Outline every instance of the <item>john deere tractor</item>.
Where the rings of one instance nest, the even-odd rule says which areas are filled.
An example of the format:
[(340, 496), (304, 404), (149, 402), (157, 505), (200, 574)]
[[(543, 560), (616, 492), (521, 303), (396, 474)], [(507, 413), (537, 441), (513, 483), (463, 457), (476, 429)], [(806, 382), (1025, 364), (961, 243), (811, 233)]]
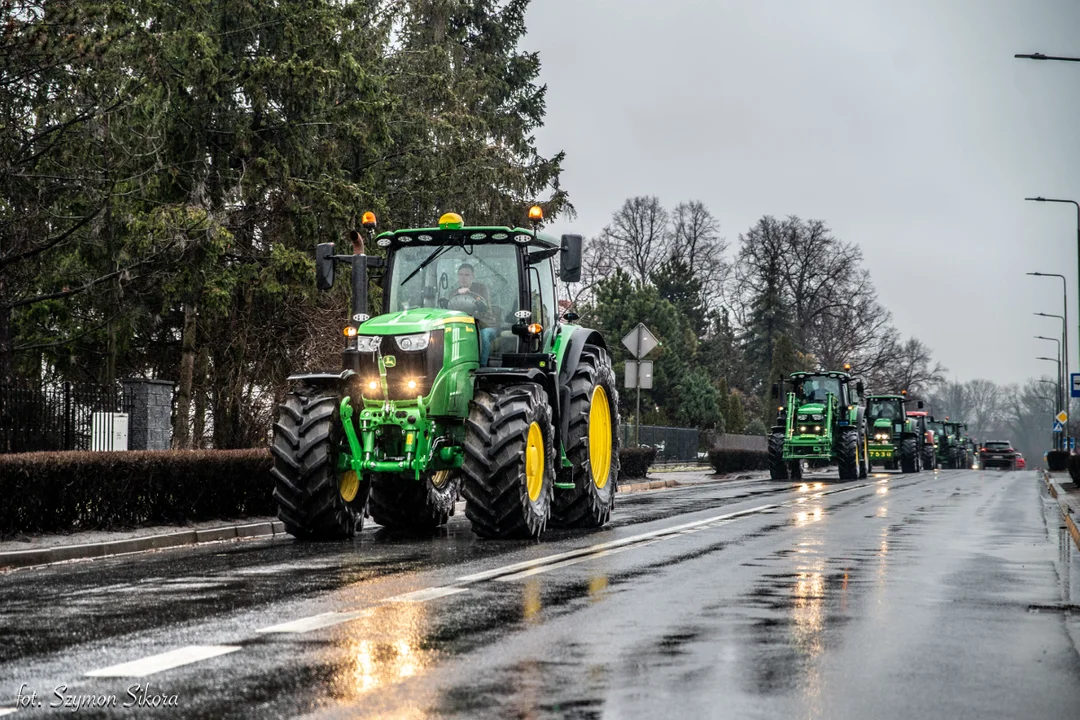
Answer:
[(944, 426), (949, 446), (948, 456), (950, 461), (948, 467), (956, 469), (967, 469), (971, 467), (971, 457), (968, 450), (968, 438), (966, 437), (967, 425), (961, 422), (951, 421), (947, 417)]
[[(573, 282), (580, 278), (582, 237), (564, 234), (559, 241), (538, 232), (543, 212), (536, 206), (528, 212), (533, 227), (466, 227), (458, 214), (446, 213), (435, 227), (375, 233), (375, 215), (364, 213), (364, 233), (352, 232), (353, 254), (338, 255), (332, 242), (316, 246), (317, 287), (331, 288), (336, 264), (351, 266), (352, 309), (339, 371), (290, 376), (295, 385), (281, 408), (272, 439), (274, 494), (286, 530), (300, 539), (332, 539), (354, 536), (367, 514), (382, 526), (408, 532), (432, 531), (447, 522), (461, 493), (474, 533), (485, 538), (536, 537), (551, 523), (575, 527), (599, 527), (610, 519), (619, 468), (619, 419), (616, 387), (606, 342), (599, 332), (572, 324), (577, 315), (560, 316), (553, 261), (559, 256), (561, 280)], [(368, 309), (369, 273), (381, 275), (382, 310), (372, 318)], [(385, 258), (365, 254), (365, 238), (386, 252)]]
[(844, 372), (793, 373), (789, 379), (789, 389), (785, 396), (783, 379), (773, 387), (773, 398), (786, 397), (786, 404), (781, 406), (770, 436), (768, 447), (771, 477), (775, 480), (801, 479), (803, 460), (836, 462), (841, 481), (867, 477), (868, 471), (867, 442), (864, 408), (858, 400), (863, 391), (862, 381), (854, 382), (846, 368)]
[(868, 397), (865, 415), (869, 437), (868, 451), (867, 455), (871, 466), (881, 466), (889, 470), (899, 469), (904, 473), (918, 472), (921, 468), (920, 448), (921, 440), (917, 418), (908, 418), (905, 409), (906, 395), (873, 395)]

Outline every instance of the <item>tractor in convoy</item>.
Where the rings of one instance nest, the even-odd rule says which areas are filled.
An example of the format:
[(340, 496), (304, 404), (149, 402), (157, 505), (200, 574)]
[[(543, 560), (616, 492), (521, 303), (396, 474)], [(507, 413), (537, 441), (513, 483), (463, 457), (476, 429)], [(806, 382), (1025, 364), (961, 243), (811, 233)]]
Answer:
[(925, 433), (920, 432), (918, 417), (909, 417), (905, 409), (906, 390), (899, 394), (873, 395), (867, 397), (865, 417), (869, 439), (867, 454), (870, 466), (882, 466), (887, 470), (899, 469), (904, 473), (912, 473), (920, 471)]
[(969, 467), (966, 445), (962, 434), (966, 426), (962, 423), (951, 421), (948, 417), (940, 421), (930, 417), (927, 423), (927, 428), (933, 433), (936, 455), (935, 462), (937, 467), (945, 469), (959, 469)]
[(948, 417), (944, 423), (947, 438), (950, 442), (949, 457), (950, 467), (954, 469), (970, 469), (973, 455), (969, 451), (969, 439), (966, 434), (967, 424), (956, 421), (950, 421)]
[(778, 407), (778, 414), (769, 438), (768, 447), (770, 473), (773, 480), (802, 479), (802, 461), (822, 461), (836, 463), (841, 481), (867, 477), (868, 471), (867, 438), (864, 408), (860, 401), (863, 390), (863, 382), (854, 380), (849, 373), (850, 365), (845, 365), (844, 371), (796, 372), (789, 377), (786, 389), (783, 377), (772, 389), (773, 399), (785, 398), (784, 404)]
[[(580, 278), (582, 237), (564, 234), (559, 241), (539, 232), (543, 211), (535, 206), (529, 210), (530, 227), (468, 227), (457, 213), (444, 214), (436, 227), (398, 230), (375, 235), (376, 216), (364, 213), (361, 232), (352, 231), (353, 253), (339, 256), (331, 242), (316, 247), (316, 285), (323, 291), (333, 286), (336, 264), (351, 266), (352, 304), (340, 371), (299, 374), (289, 378), (295, 385), (280, 408), (272, 439), (274, 495), (285, 529), (297, 538), (319, 540), (351, 537), (360, 530), (366, 515), (390, 530), (430, 532), (448, 522), (460, 493), (474, 533), (484, 538), (538, 537), (548, 525), (595, 528), (608, 522), (613, 506), (619, 469), (619, 429), (618, 396), (607, 344), (599, 332), (572, 324), (578, 316), (568, 311), (560, 318), (554, 262), (558, 257), (560, 279), (572, 283)], [(369, 315), (369, 272), (382, 287), (380, 311)], [(385, 257), (365, 254), (365, 239), (385, 251)]]
[(929, 413), (923, 409), (923, 403), (919, 400), (918, 411), (906, 410), (906, 417), (912, 421), (919, 436), (919, 452), (921, 469), (932, 470), (938, 467), (936, 451), (936, 438), (934, 433), (930, 428), (930, 422)]

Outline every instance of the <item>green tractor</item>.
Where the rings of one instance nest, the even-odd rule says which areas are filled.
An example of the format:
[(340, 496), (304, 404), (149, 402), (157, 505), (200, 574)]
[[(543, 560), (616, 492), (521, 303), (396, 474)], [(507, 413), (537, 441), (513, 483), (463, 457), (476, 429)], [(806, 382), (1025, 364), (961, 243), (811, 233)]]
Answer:
[[(386, 258), (365, 255), (363, 233), (352, 231), (353, 254), (336, 255), (333, 242), (316, 246), (316, 285), (324, 291), (333, 285), (335, 264), (351, 265), (352, 309), (340, 371), (293, 375), (295, 386), (280, 409), (272, 440), (274, 496), (287, 531), (298, 538), (316, 540), (354, 537), (367, 515), (386, 528), (412, 533), (433, 531), (447, 522), (461, 494), (474, 533), (485, 538), (538, 537), (548, 525), (596, 528), (610, 520), (619, 469), (618, 395), (607, 346), (601, 333), (572, 324), (578, 315), (568, 312), (560, 319), (554, 261), (558, 255), (561, 280), (573, 283), (580, 278), (582, 237), (564, 234), (560, 241), (537, 232), (543, 213), (535, 206), (529, 212), (532, 228), (466, 227), (458, 214), (447, 213), (436, 227), (384, 232), (375, 237), (375, 215), (365, 212), (363, 223), (367, 240), (386, 250)], [(371, 318), (368, 309), (369, 271), (381, 273), (382, 312)]]
[[(851, 366), (845, 366), (845, 372), (795, 372), (789, 377), (790, 389), (786, 394), (786, 403), (778, 408), (779, 412), (768, 442), (770, 473), (773, 480), (801, 479), (803, 460), (833, 462), (837, 464), (841, 481), (865, 478), (868, 473), (867, 440), (864, 407), (858, 402), (864, 388), (861, 381), (854, 382), (848, 371)], [(772, 389), (774, 399), (779, 399), (784, 390), (783, 377)]]
[(916, 417), (908, 417), (905, 408), (906, 396), (902, 394), (868, 395), (865, 416), (869, 436), (868, 457), (871, 466), (882, 466), (888, 470), (900, 469), (904, 473), (920, 472), (921, 467), (922, 437), (919, 431), (919, 423)]
[(962, 423), (951, 422), (947, 416), (943, 422), (931, 418), (927, 424), (928, 430), (932, 432), (935, 439), (937, 467), (944, 469), (957, 469), (969, 467), (967, 463), (968, 458), (961, 432)]
[(965, 423), (950, 421), (947, 417), (944, 425), (949, 446), (948, 454), (950, 463), (948, 467), (955, 469), (967, 469), (971, 467), (971, 455), (968, 448), (969, 440), (966, 435), (967, 427)]

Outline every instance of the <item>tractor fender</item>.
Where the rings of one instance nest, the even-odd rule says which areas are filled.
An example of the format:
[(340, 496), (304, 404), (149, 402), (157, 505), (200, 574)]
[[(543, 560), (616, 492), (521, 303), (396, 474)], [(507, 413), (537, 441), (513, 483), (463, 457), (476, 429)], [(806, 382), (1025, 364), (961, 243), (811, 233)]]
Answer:
[(484, 390), (506, 384), (535, 383), (547, 388), (547, 382), (545, 382), (545, 374), (537, 368), (485, 367), (473, 371), (477, 389)]
[(352, 370), (345, 370), (339, 373), (306, 373), (294, 374), (287, 377), (287, 381), (291, 383), (300, 383), (320, 388), (335, 389), (344, 392), (347, 386), (349, 379), (357, 374)]
[[(580, 362), (583, 349), (587, 343), (608, 350), (602, 335), (597, 331), (579, 327), (574, 330), (562, 355), (558, 376), (558, 402), (559, 408), (568, 408), (570, 403), (570, 390), (569, 383)], [(569, 412), (561, 412), (558, 420), (559, 436), (562, 447), (566, 447), (569, 433)]]

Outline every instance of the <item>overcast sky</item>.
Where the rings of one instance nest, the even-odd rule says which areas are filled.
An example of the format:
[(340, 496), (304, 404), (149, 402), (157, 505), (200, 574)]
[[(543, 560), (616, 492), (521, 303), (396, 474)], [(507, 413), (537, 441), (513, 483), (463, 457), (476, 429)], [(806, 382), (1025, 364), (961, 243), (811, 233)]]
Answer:
[(541, 81), (548, 85), (547, 125), (536, 135), (542, 153), (568, 152), (563, 181), (579, 214), (575, 221), (556, 223), (550, 230), (595, 236), (627, 196), (656, 194), (669, 208), (681, 200), (700, 199), (715, 213), (731, 246), (763, 214), (824, 219), (840, 239), (857, 243), (898, 330), (926, 341), (954, 379), (987, 378), (1004, 384), (1053, 371), (1034, 356), (1055, 354), (1054, 345), (1031, 337), (1060, 333), (1060, 321), (1032, 316), (1037, 311), (1061, 314), (1061, 286), (1058, 280), (1026, 277), (1026, 271), (1059, 272), (1069, 277), (1072, 366), (1078, 366), (1077, 218), (1074, 206), (1025, 203), (1023, 197), (1040, 195), (1080, 200), (1080, 64), (1013, 59), (1017, 51), (1080, 56), (1080, 0), (532, 0), (525, 48), (541, 52)]

